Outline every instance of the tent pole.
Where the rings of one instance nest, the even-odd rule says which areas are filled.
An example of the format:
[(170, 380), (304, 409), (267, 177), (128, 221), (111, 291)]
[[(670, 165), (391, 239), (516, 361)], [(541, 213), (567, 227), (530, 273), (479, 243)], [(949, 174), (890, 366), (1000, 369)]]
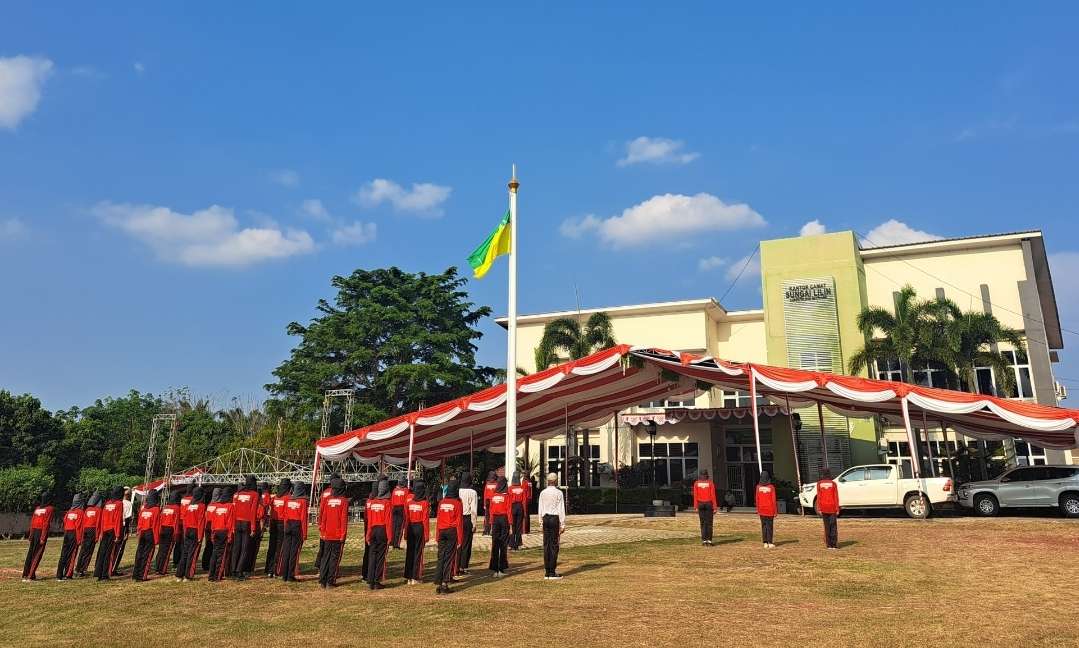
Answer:
[(928, 512), (928, 503), (925, 498), (925, 494), (926, 486), (921, 475), (921, 469), (919, 458), (920, 452), (916, 451), (915, 441), (915, 437), (911, 426), (908, 401), (906, 396), (901, 397), (901, 405), (904, 425), (908, 440), (908, 448), (912, 461), (912, 474), (915, 480), (920, 481), (919, 497), (925, 510)]
[(470, 430), (470, 442), (469, 457), (470, 455), (469, 469), (470, 477), (474, 471), (474, 432)]
[(619, 430), (618, 411), (613, 412), (614, 426), (614, 455), (612, 464), (613, 470), (615, 497), (615, 513), (619, 513), (619, 495), (618, 474)]
[[(311, 495), (318, 497), (317, 490), (319, 467), (320, 469), (321, 456), (316, 445), (316, 454), (312, 471)], [(316, 507), (315, 519), (318, 520), (318, 507)]]
[(939, 476), (936, 462), (932, 447), (932, 443), (930, 437), (930, 433), (927, 424), (926, 410), (922, 409), (922, 430), (924, 431), (925, 435), (928, 458), (930, 462), (930, 473), (934, 478)]
[(830, 464), (828, 454), (825, 433), (825, 428), (823, 416), (822, 403), (818, 399), (817, 405), (819, 425), (821, 436), (821, 445), (824, 467), (830, 468)]
[(567, 489), (569, 486), (569, 452), (571, 443), (570, 436), (570, 430), (568, 420), (568, 404), (564, 404), (564, 418), (565, 432), (564, 445), (563, 460), (562, 464), (563, 468), (563, 481)]
[(763, 464), (760, 441), (757, 400), (756, 395), (755, 380), (755, 372), (751, 364), (750, 369), (750, 395), (752, 416), (758, 467), (758, 474), (763, 473)]
[(956, 443), (955, 452), (952, 451), (947, 428), (942, 418), (940, 422), (941, 429), (947, 452), (947, 458), (951, 477), (954, 483), (956, 480), (955, 466), (953, 460), (953, 455), (958, 453), (958, 438)]
[(409, 449), (408, 460), (406, 467), (407, 473), (407, 483), (410, 489), (412, 484), (413, 460), (414, 436), (415, 432), (415, 423), (410, 423)]
[[(802, 485), (800, 470), (799, 459), (797, 449), (797, 442), (795, 438), (795, 431), (793, 419), (793, 414), (790, 407), (788, 395), (784, 395), (785, 404), (786, 406), (792, 445), (792, 453), (796, 472), (797, 488), (796, 498), (800, 496)], [(799, 505), (799, 510), (803, 518), (805, 514), (804, 507)]]

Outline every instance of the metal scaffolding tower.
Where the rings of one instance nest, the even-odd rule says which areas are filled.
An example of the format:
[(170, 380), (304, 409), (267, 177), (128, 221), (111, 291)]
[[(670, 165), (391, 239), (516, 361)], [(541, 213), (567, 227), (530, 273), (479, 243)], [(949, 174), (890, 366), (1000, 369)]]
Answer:
[(346, 399), (345, 406), (345, 413), (342, 432), (348, 432), (351, 428), (351, 419), (352, 411), (355, 395), (355, 389), (333, 389), (325, 392), (322, 410), (321, 433), (319, 438), (324, 438), (328, 437), (331, 410), (334, 399), (343, 397)]
[[(172, 465), (175, 446), (175, 436), (178, 425), (178, 416), (174, 413), (156, 414), (152, 420), (152, 425), (148, 445), (144, 483), (149, 483), (154, 473), (154, 465), (156, 457), (156, 444), (161, 424), (167, 421), (170, 422), (169, 435), (167, 444), (165, 474), (167, 478), (171, 476)], [(168, 483), (166, 479), (166, 490)]]

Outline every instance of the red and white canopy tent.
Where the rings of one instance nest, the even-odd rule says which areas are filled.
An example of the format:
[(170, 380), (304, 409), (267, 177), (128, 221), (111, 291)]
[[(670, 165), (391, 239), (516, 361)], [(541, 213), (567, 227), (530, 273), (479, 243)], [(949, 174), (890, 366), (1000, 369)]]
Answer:
[[(196, 482), (199, 474), (204, 471), (199, 468), (194, 468), (182, 473), (174, 474), (171, 479), (170, 487), (173, 486), (189, 484)], [(132, 488), (133, 495), (144, 496), (151, 491), (159, 491), (164, 488), (166, 479), (163, 478), (138, 485)]]
[[(746, 363), (732, 363), (715, 358), (642, 347), (618, 346), (518, 379), (518, 435), (527, 439), (549, 439), (571, 426), (587, 428), (602, 425), (622, 409), (643, 402), (685, 396), (698, 391), (698, 381), (726, 389), (748, 391), (754, 404), (758, 393), (785, 409), (817, 404), (849, 417), (883, 416), (890, 422), (905, 426), (913, 453), (912, 410), (970, 436), (985, 439), (1020, 438), (1044, 447), (1062, 449), (1079, 447), (1079, 411), (980, 395), (886, 381)], [(437, 466), (443, 459), (481, 449), (503, 451), (506, 385), (499, 385), (471, 395), (318, 441), (313, 479), (317, 479), (321, 461), (338, 462), (353, 457), (362, 462), (373, 463)], [(757, 407), (750, 407), (757, 432)]]

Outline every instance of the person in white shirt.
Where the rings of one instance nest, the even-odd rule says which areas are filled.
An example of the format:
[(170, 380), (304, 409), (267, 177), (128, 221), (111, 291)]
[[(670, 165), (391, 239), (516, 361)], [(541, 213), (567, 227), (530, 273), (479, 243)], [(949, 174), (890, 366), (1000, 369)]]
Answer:
[(459, 488), (459, 498), (462, 504), (462, 515), (463, 537), (458, 550), (458, 573), (465, 575), (469, 574), (469, 565), (471, 557), (475, 521), (478, 513), (478, 494), (472, 487), (471, 476), (468, 472), (461, 476)]
[(565, 529), (565, 520), (566, 516), (564, 496), (561, 490), (557, 487), (558, 475), (550, 472), (547, 476), (547, 487), (540, 493), (538, 501), (538, 513), (542, 526), (545, 576), (545, 580), (558, 580), (562, 578), (556, 570), (560, 541), (560, 536)]

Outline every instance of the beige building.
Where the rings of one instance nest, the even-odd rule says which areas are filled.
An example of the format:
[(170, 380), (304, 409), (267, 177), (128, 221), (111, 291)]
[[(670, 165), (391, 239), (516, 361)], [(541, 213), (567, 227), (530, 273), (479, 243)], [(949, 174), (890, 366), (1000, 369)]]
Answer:
[[(850, 231), (769, 241), (761, 243), (762, 309), (730, 311), (712, 298), (527, 315), (518, 318), (518, 367), (534, 371), (534, 353), (547, 323), (559, 318), (581, 318), (602, 310), (610, 316), (617, 342), (711, 355), (724, 359), (845, 373), (848, 358), (865, 343), (856, 323), (858, 313), (868, 305), (893, 309), (893, 294), (906, 284), (914, 287), (922, 299), (945, 295), (965, 310), (991, 312), (1004, 324), (1021, 332), (1027, 344), (1020, 352), (1004, 347), (1018, 389), (1007, 396), (1056, 405), (1060, 394), (1051, 369), (1063, 344), (1052, 283), (1041, 232), (1033, 231), (862, 249)], [(590, 459), (592, 486), (612, 486), (613, 469), (643, 461), (654, 462), (659, 483), (676, 483), (708, 469), (721, 489), (730, 490), (740, 504), (759, 476), (747, 394), (715, 389), (689, 402), (643, 403), (622, 413), (601, 429), (569, 431), (566, 437), (530, 445), (529, 456), (546, 471), (562, 472), (569, 439), (569, 455)], [(850, 465), (883, 461), (910, 465), (905, 433), (883, 428), (872, 420), (853, 420), (825, 411), (822, 430), (816, 409), (798, 412), (802, 427), (792, 435), (790, 417), (773, 407), (762, 411), (761, 428), (763, 465), (781, 480), (815, 479), (825, 462), (835, 471)], [(1021, 443), (984, 443), (944, 433), (931, 423), (919, 449), (929, 469), (945, 474), (954, 468), (961, 479), (981, 478), (1005, 465), (1073, 462), (1071, 452), (1048, 451)], [(935, 367), (913, 367), (916, 382), (944, 387), (944, 373)], [(978, 390), (995, 392), (996, 379), (991, 368), (977, 368)], [(894, 363), (869, 369), (870, 376), (899, 380), (901, 367)], [(654, 446), (647, 432), (654, 421)]]

